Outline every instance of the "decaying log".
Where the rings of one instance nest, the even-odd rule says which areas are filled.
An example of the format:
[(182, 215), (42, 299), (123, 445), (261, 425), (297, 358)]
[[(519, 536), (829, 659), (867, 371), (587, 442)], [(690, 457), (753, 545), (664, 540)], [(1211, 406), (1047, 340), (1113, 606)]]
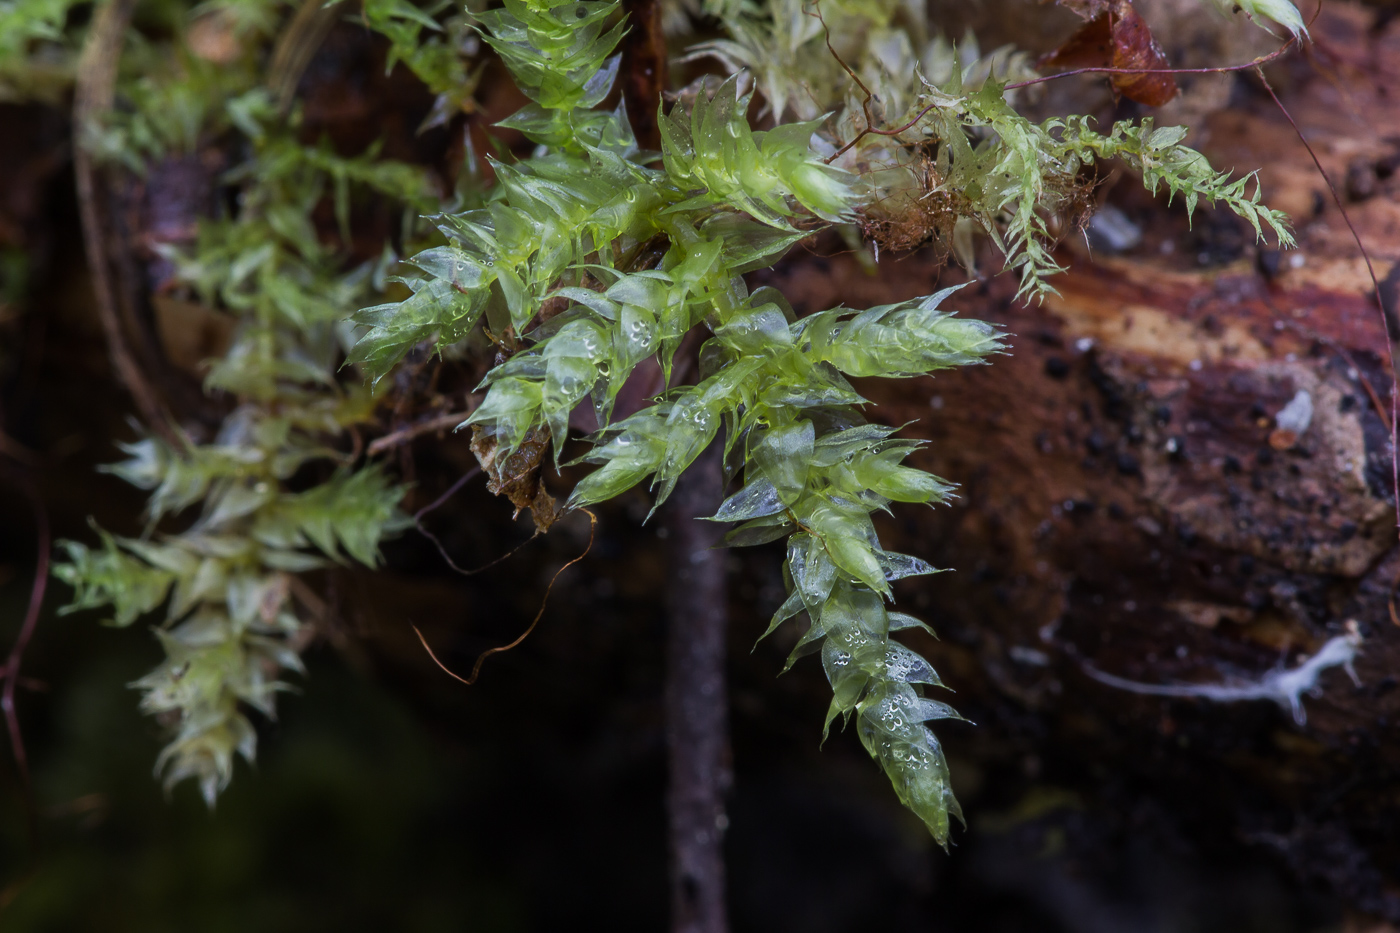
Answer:
[[(1391, 474), (1384, 330), (1364, 263), (1302, 145), (1257, 86), (1240, 79), (1248, 104), (1217, 114), (1196, 141), (1217, 165), (1262, 166), (1265, 198), (1291, 211), (1300, 245), (1294, 253), (1258, 247), (1226, 217), (1198, 214), (1190, 231), (1181, 209), (1130, 197), (1123, 182), (1109, 196), (1142, 231), (1141, 244), (1119, 256), (1070, 249), (1073, 271), (1054, 282), (1061, 294), (1034, 308), (1010, 302), (1011, 283), (997, 279), (961, 290), (952, 302), (962, 313), (998, 322), (1015, 335), (1011, 356), (916, 384), (864, 382), (879, 419), (932, 441), (919, 464), (963, 486), (956, 504), (934, 510), (901, 509), (883, 530), (889, 544), (958, 571), (899, 585), (898, 598), (930, 621), (944, 641), (921, 643), (978, 727), (976, 740), (949, 739), (956, 782), (959, 760), (1035, 753), (1084, 794), (1115, 775), (1227, 838), (1276, 849), (1301, 878), (1330, 890), (1361, 911), (1400, 921), (1396, 723), (1400, 723), (1400, 624), (1391, 606), (1400, 570)], [(1373, 15), (1357, 8), (1329, 6), (1318, 23), (1320, 75), (1303, 62), (1286, 75), (1285, 101), (1335, 179), (1352, 177), (1348, 208), (1386, 283), (1400, 275), (1400, 140), (1377, 129), (1400, 125), (1400, 21), (1372, 31)], [(1087, 677), (1085, 665), (1142, 683), (1240, 682), (1298, 662), (1352, 624), (1364, 639), (1356, 664), (1360, 688), (1337, 669), (1323, 674), (1302, 726), (1268, 703), (1222, 704), (1125, 692)], [(933, 290), (933, 272), (917, 259), (881, 262), (879, 276), (867, 276), (850, 256), (805, 259), (764, 279), (792, 294), (801, 313), (842, 303), (859, 308)]]

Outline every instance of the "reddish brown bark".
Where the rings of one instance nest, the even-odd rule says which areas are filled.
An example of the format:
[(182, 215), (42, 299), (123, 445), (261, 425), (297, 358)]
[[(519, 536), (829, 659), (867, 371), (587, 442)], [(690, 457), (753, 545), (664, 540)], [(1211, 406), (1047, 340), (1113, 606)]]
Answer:
[[(960, 291), (951, 303), (968, 315), (999, 322), (1014, 336), (1011, 355), (914, 385), (870, 381), (858, 387), (880, 405), (874, 417), (932, 441), (918, 464), (962, 485), (959, 501), (933, 511), (901, 510), (885, 529), (887, 544), (959, 571), (901, 585), (900, 600), (928, 618), (944, 641), (922, 643), (980, 733), (977, 757), (1032, 753), (1137, 784), (1219, 830), (1277, 851), (1301, 878), (1328, 888), (1362, 911), (1400, 921), (1397, 795), (1400, 633), (1390, 608), (1400, 571), (1391, 483), (1385, 336), (1363, 263), (1300, 142), (1266, 98), (1214, 117), (1201, 144), (1216, 165), (1261, 165), (1266, 198), (1291, 212), (1301, 248), (1287, 254), (1252, 245), (1252, 231), (1216, 214), (1198, 214), (1190, 231), (1180, 210), (1112, 193), (1145, 232), (1142, 244), (1123, 256), (1066, 254), (1074, 269), (1054, 282), (1061, 293), (1035, 308), (1013, 303), (1005, 277)], [(1400, 145), (1373, 132), (1400, 119), (1396, 78), (1382, 63), (1400, 46), (1400, 23), (1369, 35), (1354, 11), (1318, 21), (1317, 32), (1369, 76), (1348, 85), (1300, 72), (1285, 99), (1334, 177), (1366, 176), (1348, 207), (1384, 278), (1400, 266)], [(1363, 633), (1358, 688), (1339, 670), (1324, 675), (1303, 727), (1267, 703), (1222, 704), (1128, 694), (1087, 678), (1083, 665), (1158, 685), (1256, 677), (1314, 651), (1350, 624)], [(929, 268), (916, 259), (881, 263), (879, 276), (868, 276), (848, 257), (799, 261), (765, 280), (791, 295), (800, 313), (839, 303), (859, 308), (932, 290)], [(1302, 392), (1314, 410), (1305, 431), (1283, 431), (1279, 413)]]

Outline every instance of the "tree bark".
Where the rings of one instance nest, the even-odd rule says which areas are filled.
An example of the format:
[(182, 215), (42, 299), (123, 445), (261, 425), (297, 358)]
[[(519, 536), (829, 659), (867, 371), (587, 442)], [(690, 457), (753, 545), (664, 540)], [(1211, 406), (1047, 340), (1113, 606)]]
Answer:
[(672, 548), (668, 603), (666, 711), (670, 777), (667, 803), (670, 833), (672, 913), (674, 933), (723, 933), (727, 930), (723, 841), (727, 820), (724, 797), (731, 783), (725, 669), (727, 612), (726, 557), (721, 548), (723, 527), (699, 519), (712, 513), (722, 497), (721, 449), (718, 441), (697, 459), (678, 484), (667, 515)]

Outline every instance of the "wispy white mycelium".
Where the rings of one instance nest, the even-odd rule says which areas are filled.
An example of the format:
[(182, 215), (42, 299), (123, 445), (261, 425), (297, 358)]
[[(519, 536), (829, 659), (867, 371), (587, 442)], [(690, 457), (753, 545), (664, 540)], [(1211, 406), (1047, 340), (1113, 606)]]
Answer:
[(1273, 670), (1254, 680), (1246, 679), (1225, 683), (1163, 685), (1143, 683), (1108, 674), (1089, 664), (1084, 665), (1085, 672), (1093, 679), (1109, 686), (1139, 694), (1169, 697), (1207, 699), (1216, 702), (1234, 702), (1256, 700), (1272, 700), (1290, 712), (1299, 726), (1306, 724), (1306, 714), (1301, 702), (1302, 695), (1316, 693), (1320, 676), (1326, 670), (1341, 665), (1356, 686), (1361, 686), (1353, 665), (1363, 641), (1353, 624), (1349, 632), (1330, 638), (1320, 650), (1294, 668)]

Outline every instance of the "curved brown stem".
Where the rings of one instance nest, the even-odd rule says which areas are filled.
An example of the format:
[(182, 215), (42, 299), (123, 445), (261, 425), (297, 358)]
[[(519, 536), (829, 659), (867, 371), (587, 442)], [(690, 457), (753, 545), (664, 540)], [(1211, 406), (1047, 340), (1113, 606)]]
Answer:
[[(37, 807), (34, 798), (28, 759), (22, 737), (15, 704), (15, 691), (20, 679), (20, 667), (26, 650), (39, 621), (47, 587), (51, 541), (48, 514), (39, 491), (27, 476), (6, 470), (5, 475), (25, 494), (32, 506), (36, 531), (36, 563), (29, 603), (19, 631), (0, 671), (0, 705), (26, 801), (27, 819), (32, 849), (37, 853), (39, 842)], [(7, 899), (0, 895), (0, 908)]]
[(1004, 85), (1004, 91), (1028, 87), (1067, 77), (1089, 74), (1130, 75), (1171, 75), (1228, 73), (1256, 69), (1281, 57), (1291, 49), (1298, 41), (1295, 36), (1273, 52), (1246, 63), (1226, 66), (1191, 68), (1174, 68), (1158, 69), (1152, 68), (1128, 69), (1103, 66), (1077, 68), (1055, 74)]
[(475, 684), (486, 659), (493, 655), (510, 651), (519, 646), (537, 627), (547, 608), (550, 594), (560, 575), (571, 566), (580, 562), (591, 552), (597, 528), (597, 517), (587, 509), (579, 509), (590, 519), (590, 534), (588, 542), (583, 552), (559, 568), (551, 579), (537, 614), (526, 629), (510, 643), (488, 649), (479, 655), (468, 677), (463, 677), (450, 669), (435, 654), (421, 631), (414, 625), (410, 626), (414, 631), (428, 655), (438, 667), (454, 679), (468, 686)]
[(105, 226), (98, 200), (97, 168), (83, 137), (112, 108), (117, 73), (122, 47), (136, 0), (111, 0), (97, 10), (78, 66), (73, 105), (74, 168), (86, 257), (92, 278), (96, 309), (108, 346), (114, 370), (131, 395), (143, 419), (149, 427), (178, 448), (183, 446), (172, 427), (163, 403), (135, 361), (120, 322), (110, 267), (104, 243)]
[(367, 452), (369, 456), (373, 457), (409, 443), (421, 435), (455, 428), (464, 422), (473, 412), (475, 405), (463, 412), (449, 412), (427, 417), (423, 420), (376, 439), (369, 444)]
[(339, 4), (326, 3), (321, 0), (304, 0), (282, 33), (273, 51), (267, 73), (267, 85), (274, 95), (279, 113), (284, 115), (290, 111), (297, 87), (308, 65), (335, 22)]
[(865, 94), (861, 104), (866, 126), (855, 137), (845, 144), (832, 155), (824, 160), (824, 164), (830, 164), (855, 146), (867, 135), (896, 136), (913, 127), (938, 104), (931, 104), (922, 109), (915, 117), (898, 128), (883, 130), (874, 129), (874, 119), (870, 107), (874, 95), (860, 77), (837, 53), (831, 43), (829, 30), (818, 5), (814, 3), (814, 13), (804, 11), (805, 15), (813, 16), (820, 21), (824, 34), (824, 39), (829, 52), (848, 75)]

